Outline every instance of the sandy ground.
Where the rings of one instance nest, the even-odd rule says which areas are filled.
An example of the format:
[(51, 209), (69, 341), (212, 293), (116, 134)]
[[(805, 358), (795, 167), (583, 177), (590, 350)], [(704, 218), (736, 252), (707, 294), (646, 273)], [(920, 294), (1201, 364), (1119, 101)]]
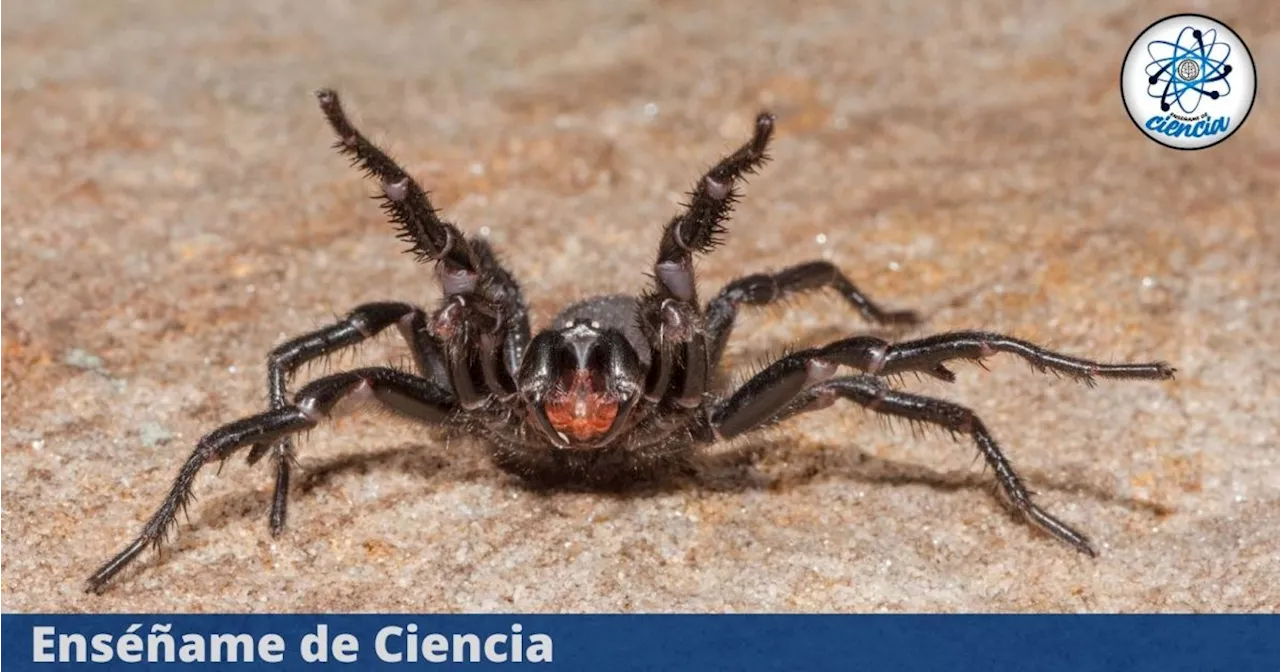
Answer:
[[(626, 611), (1280, 610), (1280, 236), (1280, 106), (1280, 6), (1270, 0), (1215, 1), (1210, 12), (1242, 32), (1257, 62), (1261, 89), (1251, 119), (1230, 141), (1206, 152), (1174, 152), (1146, 140), (1123, 113), (1115, 74), (1134, 35), (1173, 8), (1162, 2), (965, 2), (943, 12), (928, 2), (784, 3), (747, 10), (732, 2), (555, 2), (528, 3), (93, 3), (7, 3), (3, 20), (3, 603), (5, 610)], [(303, 446), (289, 532), (274, 542), (265, 529), (271, 474), (236, 461), (201, 477), (190, 517), (162, 557), (149, 554), (104, 597), (81, 594), (82, 578), (138, 531), (197, 439), (215, 426), (263, 407), (265, 352), (286, 337), (321, 325), (361, 301), (395, 297), (433, 305), (438, 295), (430, 271), (406, 256), (369, 198), (373, 189), (333, 151), (311, 90), (336, 86), (365, 130), (390, 146), (465, 231), (487, 231), (523, 281), (538, 321), (586, 293), (641, 290), (661, 226), (701, 170), (745, 137), (755, 111), (768, 106), (780, 117), (774, 160), (750, 186), (725, 246), (700, 264), (703, 293), (744, 272), (829, 257), (883, 304), (925, 311), (923, 332), (972, 327), (1000, 330), (1106, 360), (1168, 359), (1180, 369), (1176, 382), (1085, 386), (1038, 375), (1011, 358), (962, 369), (957, 384), (905, 381), (910, 388), (971, 404), (998, 436), (1045, 504), (1098, 541), (1101, 558), (1082, 557), (1004, 514), (969, 443), (892, 428), (844, 404), (726, 449), (712, 489), (691, 484), (625, 497), (524, 491), (487, 463), (480, 445), (436, 442), (416, 427), (357, 416), (313, 433)], [(817, 298), (744, 316), (728, 364), (745, 369), (788, 343), (817, 343), (868, 328), (834, 300)], [(389, 337), (331, 365), (403, 361), (403, 349)]]

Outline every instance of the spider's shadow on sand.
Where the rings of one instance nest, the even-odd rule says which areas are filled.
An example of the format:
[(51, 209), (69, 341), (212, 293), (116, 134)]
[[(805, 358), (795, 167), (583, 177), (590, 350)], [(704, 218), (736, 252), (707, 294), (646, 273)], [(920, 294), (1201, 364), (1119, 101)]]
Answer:
[[(618, 487), (602, 488), (579, 488), (535, 485), (523, 482), (487, 462), (480, 447), (454, 452), (455, 461), (441, 455), (440, 445), (414, 442), (370, 452), (350, 452), (304, 465), (291, 497), (304, 501), (317, 490), (328, 487), (343, 477), (381, 472), (400, 472), (431, 483), (489, 483), (498, 488), (515, 488), (544, 498), (566, 493), (588, 493), (619, 500), (632, 500), (681, 493), (729, 493), (753, 491), (785, 491), (813, 483), (834, 481), (892, 486), (921, 485), (943, 492), (974, 490), (986, 492), (999, 502), (994, 481), (987, 469), (978, 467), (941, 471), (914, 463), (878, 457), (847, 445), (810, 444), (797, 449), (794, 442), (763, 438), (722, 451), (698, 455), (685, 469)], [(1056, 477), (1024, 469), (1026, 482), (1033, 491), (1070, 493), (1161, 518), (1174, 512), (1168, 506), (1148, 500), (1126, 497), (1086, 480), (1086, 476)], [(194, 527), (218, 529), (240, 520), (264, 518), (270, 505), (268, 489), (248, 494), (241, 492), (224, 495), (206, 504), (199, 518), (191, 522)], [(433, 491), (428, 487), (419, 496), (430, 497)]]
[[(491, 465), (481, 446), (475, 445), (464, 451), (451, 451), (452, 459), (443, 457), (441, 444), (414, 442), (373, 451), (354, 451), (304, 464), (291, 494), (294, 501), (305, 500), (344, 477), (393, 472), (415, 476), (427, 483), (488, 483), (497, 488), (518, 488), (535, 496), (550, 498), (558, 494), (587, 492), (622, 502), (683, 492), (728, 493), (755, 491), (785, 491), (812, 483), (834, 481), (892, 486), (921, 485), (944, 492), (975, 490), (988, 492), (997, 503), (992, 512), (1000, 509), (994, 481), (984, 468), (939, 471), (918, 464), (876, 457), (849, 445), (811, 444), (798, 449), (795, 442), (764, 438), (718, 452), (701, 454), (681, 471), (615, 488), (595, 489), (529, 485)], [(270, 489), (258, 489), (251, 493), (239, 492), (224, 494), (203, 504), (200, 516), (189, 521), (192, 528), (216, 530), (235, 524), (265, 520), (270, 504)], [(1126, 497), (1089, 482), (1086, 477), (1055, 478), (1032, 470), (1024, 470), (1026, 484), (1033, 490), (1072, 493), (1155, 517), (1172, 515), (1172, 509), (1157, 502)], [(190, 535), (180, 535), (178, 542), (123, 572), (121, 579), (165, 563), (168, 558), (202, 542)], [(434, 490), (428, 485), (416, 497), (431, 497)], [(400, 499), (391, 498), (388, 508)], [(547, 509), (555, 512), (554, 502)]]

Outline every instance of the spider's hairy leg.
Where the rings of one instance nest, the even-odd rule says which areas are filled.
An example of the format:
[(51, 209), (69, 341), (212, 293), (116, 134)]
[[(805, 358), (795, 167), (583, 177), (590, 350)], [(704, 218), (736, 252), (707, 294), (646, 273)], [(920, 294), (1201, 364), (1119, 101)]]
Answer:
[(1080, 551), (1093, 557), (1095, 553), (1087, 538), (1036, 505), (1009, 461), (976, 415), (967, 408), (942, 400), (894, 391), (882, 379), (867, 375), (831, 378), (837, 369), (835, 364), (815, 356), (814, 350), (781, 359), (752, 378), (725, 401), (712, 408), (709, 418), (712, 434), (716, 438), (729, 439), (798, 414), (828, 407), (838, 398), (849, 399), (874, 412), (937, 425), (950, 431), (971, 436), (994, 471), (1009, 504), (1024, 518)]
[[(336, 92), (326, 89), (316, 92), (322, 110), (339, 139), (334, 146), (381, 183), (383, 208), (400, 230), (400, 236), (420, 260), (433, 262), (447, 301), (430, 319), (430, 329), (443, 346), (451, 379), (460, 403), (467, 408), (483, 406), (494, 394), (509, 395), (514, 393), (513, 379), (520, 355), (529, 338), (527, 313), (515, 278), (501, 266), (486, 241), (467, 239), (457, 227), (440, 219), (423, 189), (383, 151), (367, 140), (345, 115)], [(473, 371), (472, 362), (481, 363), (481, 372)]]
[(874, 337), (861, 336), (838, 341), (819, 349), (819, 355), (829, 361), (858, 368), (870, 374), (889, 376), (907, 372), (925, 373), (949, 382), (954, 381), (954, 375), (945, 366), (946, 362), (958, 359), (978, 362), (997, 353), (1008, 353), (1018, 355), (1039, 372), (1053, 372), (1092, 385), (1096, 378), (1165, 380), (1173, 377), (1177, 370), (1165, 362), (1131, 363), (1105, 363), (1054, 352), (1024, 340), (996, 333), (977, 331), (957, 331), (892, 344)]
[[(476, 272), (476, 262), (469, 247), (463, 243), (463, 235), (455, 226), (440, 219), (425, 192), (403, 169), (382, 150), (366, 139), (348, 118), (335, 91), (321, 88), (316, 94), (322, 111), (338, 137), (334, 147), (349, 157), (370, 176), (380, 181), (383, 206), (392, 221), (400, 227), (400, 238), (411, 245), (410, 249), (419, 259), (443, 262), (448, 266), (448, 271), (473, 278)], [(465, 283), (467, 278), (461, 277), (456, 282)]]
[(793, 407), (797, 413), (828, 406), (836, 399), (847, 399), (873, 412), (936, 425), (953, 433), (967, 435), (974, 441), (983, 457), (993, 470), (1006, 503), (1023, 519), (1090, 557), (1096, 557), (1096, 552), (1087, 537), (1036, 504), (1022, 480), (989, 431), (973, 411), (961, 405), (940, 399), (893, 390), (881, 379), (871, 376), (862, 375), (832, 379), (806, 390)]
[(740, 306), (765, 306), (779, 301), (790, 295), (833, 288), (866, 319), (881, 325), (913, 325), (920, 322), (919, 314), (910, 310), (886, 310), (857, 288), (839, 268), (827, 261), (811, 261), (786, 268), (774, 274), (760, 273), (744, 276), (729, 283), (708, 304), (705, 311), (708, 337), (711, 344), (711, 362), (718, 362), (732, 330)]
[(890, 376), (907, 372), (920, 372), (951, 383), (955, 376), (943, 363), (958, 358), (978, 360), (999, 352), (1011, 352), (1020, 355), (1038, 369), (1058, 372), (1091, 384), (1095, 377), (1170, 379), (1176, 370), (1164, 362), (1137, 364), (1107, 364), (1077, 358), (1046, 350), (1025, 341), (987, 332), (953, 332), (894, 344), (875, 337), (859, 336), (841, 340), (824, 346), (794, 352), (775, 361), (743, 384), (733, 395), (713, 408), (710, 425), (724, 438), (735, 436), (754, 427), (777, 420), (801, 392), (834, 376), (840, 366), (852, 367), (874, 376)]
[(740, 195), (736, 184), (747, 175), (756, 172), (769, 159), (765, 152), (775, 127), (775, 117), (766, 111), (757, 115), (753, 137), (733, 153), (724, 158), (702, 176), (692, 191), (683, 212), (674, 217), (665, 228), (661, 239), (656, 267), (659, 290), (687, 301), (692, 300), (694, 291), (675, 271), (688, 266), (693, 254), (709, 252), (720, 243), (725, 231), (724, 225)]
[(764, 111), (757, 116), (752, 137), (737, 150), (717, 163), (697, 181), (682, 212), (674, 217), (663, 230), (654, 267), (654, 285), (641, 299), (640, 313), (642, 326), (653, 347), (653, 365), (645, 394), (650, 400), (663, 398), (670, 387), (681, 405), (698, 406), (706, 387), (710, 369), (693, 267), (693, 255), (710, 252), (719, 243), (725, 232), (724, 224), (739, 197), (738, 182), (761, 167), (768, 160), (766, 150), (775, 128), (775, 116)]
[[(985, 332), (955, 332), (894, 344), (867, 335), (785, 355), (748, 380), (728, 398), (711, 407), (708, 417), (708, 439), (728, 439), (801, 413), (827, 407), (838, 398), (849, 399), (875, 412), (936, 425), (971, 437), (994, 470), (1009, 504), (1025, 519), (1088, 555), (1095, 553), (1085, 537), (1035, 505), (1025, 487), (981, 421), (969, 409), (946, 401), (894, 391), (879, 376), (915, 371), (950, 381), (955, 378), (943, 363), (956, 358), (977, 360), (1001, 351), (1020, 355), (1037, 369), (1057, 372), (1091, 383), (1095, 377), (1165, 379), (1172, 378), (1175, 369), (1162, 362), (1142, 364), (1106, 364), (1059, 354), (1011, 337)], [(840, 366), (851, 366), (871, 375), (833, 378)]]
[[(299, 368), (308, 362), (370, 339), (395, 324), (409, 345), (418, 373), (432, 380), (448, 380), (439, 346), (427, 331), (425, 314), (413, 305), (397, 302), (378, 302), (358, 305), (340, 322), (293, 339), (275, 348), (267, 359), (269, 409), (276, 410), (287, 406), (287, 382)], [(278, 536), (284, 529), (287, 518), (288, 493), (293, 453), (292, 439), (287, 436), (275, 442), (258, 442), (253, 445), (247, 459), (253, 465), (270, 452), (273, 458), (276, 474), (276, 485), (269, 518), (269, 527), (273, 536)]]
[(101, 592), (109, 581), (149, 546), (159, 546), (176, 520), (177, 513), (186, 508), (192, 497), (192, 486), (200, 470), (209, 462), (226, 459), (240, 449), (253, 444), (268, 443), (313, 428), (342, 401), (374, 400), (391, 410), (422, 422), (435, 424), (444, 421), (456, 408), (452, 395), (435, 382), (397, 370), (384, 368), (364, 368), (320, 378), (299, 390), (293, 404), (229, 423), (205, 435), (180, 470), (167, 496), (132, 543), (93, 573), (86, 582), (86, 592)]

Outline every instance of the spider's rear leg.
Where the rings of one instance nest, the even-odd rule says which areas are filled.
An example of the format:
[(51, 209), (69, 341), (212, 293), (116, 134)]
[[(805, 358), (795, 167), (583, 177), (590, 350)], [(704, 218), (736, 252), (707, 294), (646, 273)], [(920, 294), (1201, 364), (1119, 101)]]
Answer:
[(841, 340), (817, 350), (819, 356), (836, 363), (852, 366), (874, 375), (889, 376), (909, 372), (926, 373), (951, 383), (955, 377), (945, 366), (945, 362), (958, 359), (978, 362), (997, 353), (1010, 353), (1021, 357), (1037, 371), (1060, 374), (1092, 386), (1096, 378), (1165, 380), (1172, 378), (1177, 370), (1166, 362), (1130, 363), (1106, 363), (1054, 352), (1024, 340), (997, 333), (976, 331), (957, 331), (892, 344), (874, 337), (862, 336)]
[[(396, 325), (409, 346), (418, 371), (431, 380), (447, 385), (448, 375), (439, 346), (427, 330), (425, 315), (421, 310), (409, 304), (397, 302), (377, 302), (357, 306), (342, 321), (293, 339), (277, 347), (270, 354), (267, 360), (269, 409), (277, 410), (287, 406), (287, 383), (297, 369), (306, 363), (368, 340), (392, 325)], [(283, 531), (287, 518), (287, 508), (293, 449), (290, 437), (286, 436), (276, 441), (265, 440), (254, 443), (247, 458), (249, 464), (254, 464), (271, 451), (275, 463), (276, 482), (269, 519), (269, 526), (273, 536), (277, 536)]]
[(952, 432), (967, 434), (973, 438), (983, 456), (992, 467), (1008, 503), (1028, 521), (1082, 552), (1094, 557), (1095, 552), (1085, 536), (1037, 506), (1009, 461), (978, 417), (967, 408), (947, 401), (891, 390), (884, 380), (868, 375), (830, 379), (837, 368), (835, 364), (816, 357), (788, 357), (767, 368), (749, 381), (729, 398), (711, 410), (709, 421), (715, 437), (729, 439), (798, 414), (828, 407), (838, 398), (849, 399), (875, 412), (938, 425)]
[(192, 487), (197, 474), (207, 463), (228, 458), (236, 451), (249, 445), (266, 444), (313, 428), (341, 402), (373, 399), (393, 411), (423, 422), (438, 424), (457, 408), (452, 395), (435, 382), (397, 370), (385, 368), (365, 368), (319, 378), (300, 389), (292, 404), (229, 423), (205, 435), (180, 470), (167, 496), (134, 541), (90, 576), (86, 583), (86, 592), (100, 592), (108, 582), (150, 545), (158, 546), (176, 520), (177, 512), (185, 509), (192, 497)]
[(711, 345), (711, 362), (718, 362), (734, 326), (739, 307), (743, 305), (766, 306), (798, 293), (833, 288), (866, 319), (881, 325), (913, 325), (919, 323), (920, 317), (915, 311), (907, 310), (892, 311), (884, 309), (859, 289), (834, 265), (825, 261), (811, 261), (786, 268), (774, 274), (753, 274), (731, 281), (707, 304), (706, 313), (707, 335)]
[[(1028, 520), (1084, 553), (1095, 554), (1085, 537), (1035, 505), (1025, 487), (981, 421), (969, 409), (946, 401), (891, 390), (884, 381), (876, 377), (912, 371), (924, 372), (948, 380), (954, 378), (942, 363), (957, 358), (977, 360), (998, 352), (1017, 353), (1038, 369), (1056, 371), (1090, 383), (1096, 377), (1167, 379), (1174, 375), (1174, 369), (1163, 362), (1140, 364), (1105, 364), (1052, 352), (1025, 341), (986, 332), (956, 332), (895, 344), (867, 336), (845, 339), (826, 346), (797, 352), (781, 358), (750, 379), (728, 398), (712, 407), (707, 420), (713, 437), (728, 439), (803, 412), (827, 407), (837, 398), (851, 399), (873, 411), (938, 425), (952, 431), (970, 435), (996, 474), (1008, 502)], [(841, 365), (858, 368), (872, 375), (832, 379)]]
[(893, 390), (881, 379), (864, 375), (833, 379), (810, 388), (797, 399), (799, 408), (821, 408), (840, 398), (852, 401), (874, 412), (939, 426), (951, 432), (970, 436), (995, 474), (1005, 501), (1013, 510), (1028, 522), (1090, 557), (1096, 557), (1096, 552), (1086, 536), (1037, 505), (1014, 468), (984, 424), (973, 411), (964, 406), (940, 399)]

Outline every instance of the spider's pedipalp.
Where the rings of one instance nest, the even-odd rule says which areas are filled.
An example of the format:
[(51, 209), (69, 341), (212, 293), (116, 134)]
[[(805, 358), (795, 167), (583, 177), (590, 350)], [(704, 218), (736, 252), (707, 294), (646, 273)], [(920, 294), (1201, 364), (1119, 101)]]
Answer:
[[(501, 368), (503, 390), (508, 393), (515, 393), (514, 381), (525, 348), (531, 338), (530, 318), (520, 287), (513, 274), (502, 265), (488, 241), (482, 238), (469, 241), (479, 262), (482, 282), (481, 293), (489, 299), (499, 310), (501, 317), (500, 331), (502, 335), (498, 360), (491, 363)], [(485, 357), (482, 361), (489, 363), (489, 356)]]

